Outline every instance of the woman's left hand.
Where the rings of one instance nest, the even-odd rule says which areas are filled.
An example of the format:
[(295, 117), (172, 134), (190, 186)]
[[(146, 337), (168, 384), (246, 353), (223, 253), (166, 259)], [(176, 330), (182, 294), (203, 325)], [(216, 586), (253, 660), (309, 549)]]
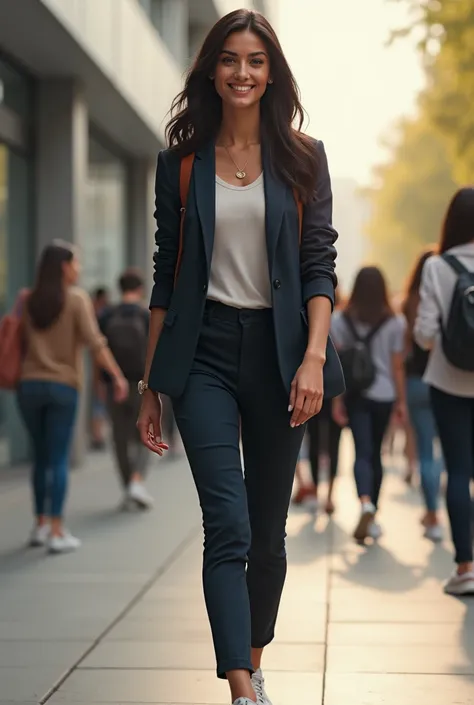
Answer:
[(298, 369), (291, 385), (289, 411), (293, 412), (291, 417), (290, 424), (293, 428), (304, 423), (310, 418), (320, 412), (323, 401), (323, 370), (324, 362), (317, 358), (305, 357), (301, 365)]

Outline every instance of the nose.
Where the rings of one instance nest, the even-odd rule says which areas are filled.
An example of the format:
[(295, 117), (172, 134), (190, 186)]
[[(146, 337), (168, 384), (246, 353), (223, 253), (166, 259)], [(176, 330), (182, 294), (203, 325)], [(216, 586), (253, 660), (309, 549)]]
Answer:
[(248, 76), (249, 78), (249, 73), (247, 63), (244, 59), (238, 65), (236, 68), (235, 76), (236, 80), (243, 81), (247, 80)]

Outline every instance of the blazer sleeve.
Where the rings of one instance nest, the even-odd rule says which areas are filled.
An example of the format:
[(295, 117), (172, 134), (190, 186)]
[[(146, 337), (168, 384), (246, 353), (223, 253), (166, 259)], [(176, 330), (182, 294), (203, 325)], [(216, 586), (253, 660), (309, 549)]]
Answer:
[(157, 307), (167, 309), (169, 306), (174, 286), (174, 278), (179, 246), (180, 218), (179, 173), (179, 159), (167, 149), (159, 153), (158, 158), (155, 185), (155, 211), (154, 215), (157, 226), (155, 240), (157, 249), (153, 257), (154, 263), (154, 282), (149, 308)]
[(304, 303), (316, 296), (326, 296), (334, 304), (337, 279), (335, 272), (335, 261), (337, 253), (334, 244), (337, 239), (338, 235), (332, 224), (332, 213), (333, 199), (327, 159), (323, 143), (319, 141), (317, 145), (319, 160), (319, 172), (316, 187), (316, 199), (305, 205), (303, 212), (303, 223), (300, 253), (302, 288)]

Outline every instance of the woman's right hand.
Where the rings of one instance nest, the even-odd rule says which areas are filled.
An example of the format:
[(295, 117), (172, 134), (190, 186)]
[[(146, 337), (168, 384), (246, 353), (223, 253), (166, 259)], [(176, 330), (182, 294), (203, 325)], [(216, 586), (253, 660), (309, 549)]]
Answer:
[(168, 446), (162, 442), (161, 420), (162, 410), (162, 405), (160, 397), (151, 390), (147, 388), (142, 397), (141, 407), (137, 422), (137, 428), (139, 432), (141, 441), (147, 448), (158, 455), (162, 456), (165, 450), (168, 450)]

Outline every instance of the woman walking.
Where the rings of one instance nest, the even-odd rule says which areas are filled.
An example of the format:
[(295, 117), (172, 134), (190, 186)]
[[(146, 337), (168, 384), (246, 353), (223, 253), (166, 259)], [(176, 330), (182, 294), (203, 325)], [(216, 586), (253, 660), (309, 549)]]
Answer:
[[(420, 293), (420, 303), (414, 329), (415, 339), (422, 348), (431, 351), (424, 378), (430, 389), (432, 406), (439, 434), (448, 477), (447, 504), (457, 567), (444, 589), (448, 594), (463, 595), (474, 593), (473, 540), (471, 518), (470, 484), (474, 475), (474, 188), (468, 187), (459, 190), (449, 205), (442, 232), (438, 255), (429, 258), (424, 265)], [(455, 297), (461, 301), (461, 308), (451, 311)], [(453, 341), (447, 336), (453, 324), (457, 331)], [(457, 283), (462, 283), (462, 290), (458, 292)], [(457, 359), (459, 355), (466, 357), (463, 361)], [(468, 334), (464, 340), (462, 335), (465, 330)]]
[[(331, 331), (336, 347), (340, 350), (348, 387), (345, 397), (334, 400), (334, 416), (343, 425), (348, 422), (354, 439), (355, 449), (355, 464), (354, 469), (357, 491), (361, 506), (360, 518), (354, 532), (354, 539), (362, 542), (368, 537), (376, 539), (382, 534), (379, 524), (374, 521), (377, 510), (383, 475), (381, 452), (383, 441), (393, 410), (402, 421), (406, 417), (405, 383), (403, 364), (405, 322), (402, 316), (395, 315), (389, 301), (384, 276), (378, 267), (364, 267), (358, 272), (351, 296), (344, 310), (333, 315)], [(362, 374), (365, 370), (365, 386), (362, 382)]]
[(56, 241), (44, 248), (38, 268), (34, 287), (27, 298), (23, 319), (25, 351), (17, 397), (20, 410), (32, 443), (33, 451), (32, 485), (36, 520), (30, 539), (30, 546), (48, 546), (49, 552), (60, 553), (75, 550), (80, 546), (80, 541), (66, 530), (63, 523), (63, 513), (68, 481), (68, 466), (79, 392), (82, 381), (82, 351), (85, 345), (90, 348), (97, 364), (108, 372), (113, 379), (115, 398), (119, 401), (127, 397), (128, 385), (100, 333), (90, 298), (87, 293), (75, 286), (80, 269), (76, 251), (68, 243)]
[(406, 336), (405, 367), (407, 390), (407, 399), (410, 421), (414, 431), (416, 442), (415, 456), (419, 462), (421, 484), (426, 510), (422, 523), (425, 528), (425, 537), (435, 542), (443, 540), (443, 533), (438, 514), (441, 468), (441, 460), (434, 458), (434, 442), (437, 434), (435, 421), (431, 406), (429, 387), (423, 380), (430, 353), (421, 349), (413, 337), (413, 330), (420, 299), (420, 288), (423, 269), (427, 260), (435, 253), (435, 249), (431, 248), (424, 252), (417, 261), (410, 277), (403, 309), (407, 324)]
[[(205, 532), (203, 578), (206, 603), (216, 652), (218, 677), (228, 679), (232, 700), (239, 705), (268, 702), (260, 667), (263, 649), (272, 639), (286, 571), (285, 526), (297, 458), (307, 419), (320, 411), (323, 395), (323, 367), (326, 394), (340, 393), (342, 381), (336, 353), (327, 343), (335, 284), (334, 266), (336, 233), (331, 225), (332, 197), (324, 146), (292, 128), (294, 117), (303, 118), (296, 85), (272, 27), (261, 14), (239, 9), (220, 20), (210, 32), (188, 76), (184, 90), (174, 104), (174, 115), (167, 129), (170, 148), (159, 154), (156, 185), (157, 246), (147, 366), (140, 390), (144, 397), (138, 423), (144, 444), (161, 455), (161, 405), (157, 391), (172, 397), (174, 412), (199, 495)], [(301, 242), (299, 246), (299, 218), (296, 197), (302, 206)], [(239, 442), (241, 432), (246, 480), (242, 473)], [(185, 197), (187, 164), (190, 170), (189, 197)], [(180, 237), (180, 207), (186, 208)]]

